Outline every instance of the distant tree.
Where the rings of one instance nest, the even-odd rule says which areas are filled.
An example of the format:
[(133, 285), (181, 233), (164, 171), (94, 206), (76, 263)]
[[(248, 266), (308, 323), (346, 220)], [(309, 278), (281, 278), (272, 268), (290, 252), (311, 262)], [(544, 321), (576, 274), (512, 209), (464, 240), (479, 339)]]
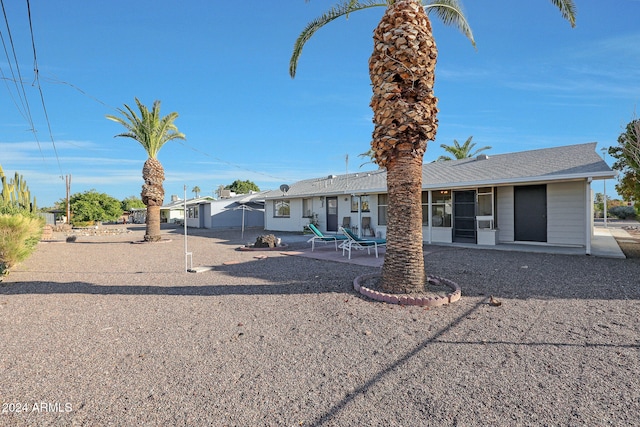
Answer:
[(640, 201), (640, 120), (634, 116), (633, 119), (627, 124), (624, 130), (617, 139), (618, 145), (609, 147), (608, 152), (616, 160), (613, 165), (613, 169), (620, 171), (621, 175), (615, 187), (617, 191), (625, 200), (632, 201)]
[(215, 191), (216, 196), (219, 198), (220, 198), (223, 190), (225, 190), (225, 186), (223, 185), (219, 185)]
[(138, 209), (145, 208), (145, 206), (141, 199), (137, 197), (132, 195), (122, 200), (121, 204), (122, 206), (122, 210), (126, 212), (127, 212), (133, 209)]
[(160, 116), (160, 100), (154, 101), (151, 111), (135, 97), (135, 101), (140, 112), (140, 116), (130, 107), (124, 103), (125, 109), (118, 109), (123, 117), (107, 115), (107, 119), (114, 121), (125, 127), (126, 132), (116, 135), (116, 137), (125, 137), (137, 140), (147, 153), (148, 158), (144, 164), (142, 172), (144, 182), (141, 193), (142, 201), (147, 206), (145, 242), (156, 242), (161, 240), (160, 227), (160, 208), (164, 201), (164, 192), (163, 183), (165, 179), (163, 166), (157, 159), (157, 154), (164, 144), (175, 139), (185, 139), (185, 135), (179, 131), (174, 123), (179, 113), (173, 112), (163, 117)]
[(470, 136), (465, 142), (464, 144), (460, 145), (458, 141), (454, 139), (454, 142), (452, 146), (444, 144), (442, 144), (439, 146), (452, 155), (454, 157), (446, 156), (440, 156), (436, 161), (447, 161), (456, 159), (460, 159), (469, 158), (477, 156), (480, 152), (491, 149), (491, 146), (486, 146), (478, 149), (474, 151), (472, 151), (476, 144), (471, 142), (473, 137), (474, 136)]
[(201, 191), (200, 187), (196, 186), (194, 187), (193, 187), (191, 191), (195, 194), (195, 198), (198, 198)]
[(249, 180), (242, 181), (240, 180), (236, 180), (232, 183), (224, 188), (230, 190), (238, 194), (246, 194), (252, 191), (260, 191), (259, 187), (253, 182)]
[(118, 200), (104, 193), (100, 193), (94, 189), (79, 193), (73, 194), (70, 198), (70, 203), (72, 214), (73, 222), (108, 221), (114, 221), (121, 217), (123, 212), (122, 207), (122, 203)]

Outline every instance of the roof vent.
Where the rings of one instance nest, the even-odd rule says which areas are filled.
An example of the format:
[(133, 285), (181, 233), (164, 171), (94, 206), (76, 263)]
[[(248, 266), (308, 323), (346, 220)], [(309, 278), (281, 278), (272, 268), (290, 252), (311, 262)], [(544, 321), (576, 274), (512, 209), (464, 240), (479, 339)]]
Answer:
[(485, 160), (489, 159), (489, 156), (485, 154), (481, 154), (476, 157), (476, 160)]
[(335, 175), (330, 175), (329, 174), (328, 179), (334, 179), (338, 177)]

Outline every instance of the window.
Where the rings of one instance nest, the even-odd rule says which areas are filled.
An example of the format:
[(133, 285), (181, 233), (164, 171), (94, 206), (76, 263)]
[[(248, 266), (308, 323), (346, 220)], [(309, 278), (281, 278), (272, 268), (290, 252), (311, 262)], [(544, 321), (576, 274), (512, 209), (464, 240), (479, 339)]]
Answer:
[(290, 201), (288, 200), (276, 200), (278, 201), (274, 201), (274, 217), (289, 217), (290, 215)]
[(387, 194), (380, 194), (376, 197), (378, 197), (378, 225), (382, 226), (387, 225), (388, 198)]
[(358, 212), (358, 199), (360, 199), (361, 207), (361, 211), (364, 212), (370, 212), (370, 196), (366, 195), (361, 195), (363, 196), (351, 196), (351, 212)]
[(302, 209), (303, 215), (301, 215), (305, 218), (311, 218), (313, 215), (312, 203), (312, 199), (310, 198), (306, 198), (302, 200)]
[(490, 187), (486, 187), (482, 188), (478, 188), (477, 216), (478, 229), (489, 229), (494, 228), (493, 203), (493, 189)]
[(423, 193), (422, 191), (422, 222), (423, 226), (428, 226), (428, 191), (424, 191)]
[(441, 190), (432, 192), (432, 227), (451, 227), (451, 215), (452, 211), (451, 198), (451, 191), (447, 190)]
[(478, 188), (478, 197), (477, 216), (493, 216), (493, 195), (491, 187)]
[(198, 206), (190, 206), (192, 207), (188, 207), (188, 218), (198, 218), (198, 210), (199, 212)]

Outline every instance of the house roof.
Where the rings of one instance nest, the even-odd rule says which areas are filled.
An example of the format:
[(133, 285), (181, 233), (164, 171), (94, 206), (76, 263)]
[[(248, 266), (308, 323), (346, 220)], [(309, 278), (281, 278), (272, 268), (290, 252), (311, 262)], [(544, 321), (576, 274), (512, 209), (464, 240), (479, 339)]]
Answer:
[[(178, 200), (173, 201), (162, 206), (161, 209), (183, 209), (185, 204), (185, 200), (181, 199), (176, 199)], [(202, 197), (194, 198), (186, 200), (186, 204), (189, 206), (204, 203), (208, 201), (215, 200), (210, 196), (204, 196)]]
[[(566, 181), (589, 178), (598, 179), (612, 179), (617, 175), (596, 152), (596, 142), (487, 156), (481, 155), (475, 158), (427, 163), (423, 165), (423, 189), (459, 188), (541, 182)], [(374, 171), (324, 177), (299, 181), (291, 185), (286, 193), (281, 190), (274, 190), (267, 193), (264, 198), (270, 199), (338, 194), (363, 193), (386, 193), (386, 170)]]

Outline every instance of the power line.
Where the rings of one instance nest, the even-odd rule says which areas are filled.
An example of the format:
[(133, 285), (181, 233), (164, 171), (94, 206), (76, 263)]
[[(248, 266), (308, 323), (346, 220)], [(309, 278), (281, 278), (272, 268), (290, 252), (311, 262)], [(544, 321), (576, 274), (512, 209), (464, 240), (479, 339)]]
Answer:
[(37, 61), (37, 57), (32, 22), (30, 6), (30, 1), (26, 0), (28, 17), (33, 55), (35, 80), (39, 93), (45, 119), (56, 159), (60, 172), (60, 176), (62, 179), (63, 175), (62, 169), (50, 123), (42, 89), (39, 78), (39, 71)]
[(1, 37), (4, 50), (11, 73), (12, 79), (16, 87), (16, 92), (21, 102), (23, 110), (20, 109), (12, 95), (12, 98), (18, 109), (30, 126), (30, 131), (33, 133), (43, 160), (45, 160), (43, 151), (38, 138), (30, 107), (24, 86), (24, 83), (22, 77), (13, 39), (4, 3), (4, 1), (0, 0), (0, 4), (2, 8), (7, 33), (15, 66), (16, 72), (14, 72), (14, 68), (12, 65), (12, 60), (7, 50), (7, 46), (4, 37)]

